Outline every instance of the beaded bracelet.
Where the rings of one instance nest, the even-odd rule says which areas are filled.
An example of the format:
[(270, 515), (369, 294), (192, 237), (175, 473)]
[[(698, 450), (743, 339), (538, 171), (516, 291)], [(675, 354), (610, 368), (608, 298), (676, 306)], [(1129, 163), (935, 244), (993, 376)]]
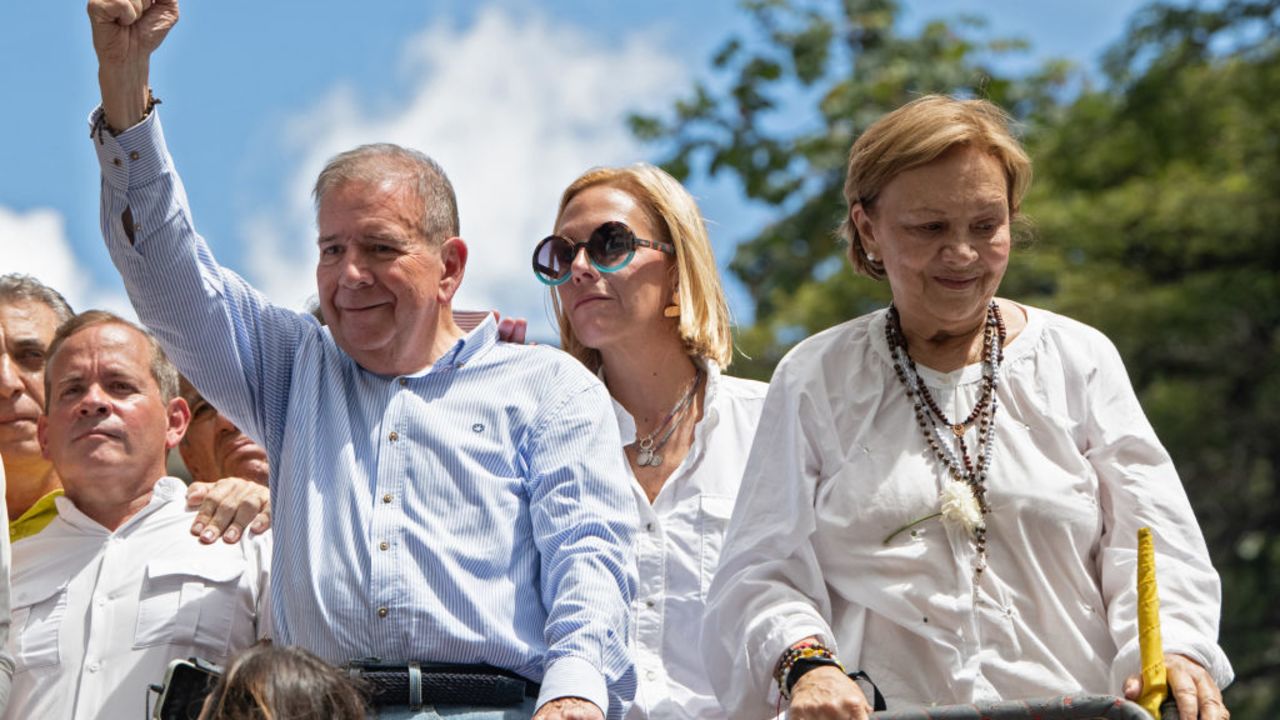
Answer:
[(846, 671), (843, 666), (828, 648), (820, 643), (806, 641), (790, 647), (782, 656), (775, 673), (775, 679), (778, 684), (781, 696), (789, 700), (792, 682), (789, 682), (791, 672), (799, 661), (816, 660), (823, 665), (830, 664), (840, 669), (842, 673)]
[[(90, 133), (90, 137), (95, 138), (99, 141), (99, 144), (103, 144), (102, 133), (105, 131), (114, 137), (124, 131), (113, 128), (107, 124), (106, 119), (105, 112), (101, 112), (98, 116)], [(139, 122), (146, 119), (152, 112), (156, 106), (163, 102), (153, 94), (152, 90), (148, 85), (147, 90), (147, 99), (143, 114)]]

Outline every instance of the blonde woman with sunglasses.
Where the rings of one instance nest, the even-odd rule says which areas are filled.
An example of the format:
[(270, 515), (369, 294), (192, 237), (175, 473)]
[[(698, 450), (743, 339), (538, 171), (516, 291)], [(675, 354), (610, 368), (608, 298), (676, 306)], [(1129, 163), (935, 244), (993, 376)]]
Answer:
[(692, 197), (674, 178), (654, 166), (639, 164), (626, 167), (593, 169), (577, 179), (563, 193), (553, 235), (539, 242), (533, 257), (534, 274), (550, 288), (563, 348), (601, 376), (614, 401), (641, 523), (637, 551), (639, 579), (634, 610), (635, 659), (639, 690), (628, 718), (725, 718), (708, 681), (698, 650), (704, 603), (765, 395), (766, 384), (722, 375), (733, 357), (728, 310), (704, 223)]

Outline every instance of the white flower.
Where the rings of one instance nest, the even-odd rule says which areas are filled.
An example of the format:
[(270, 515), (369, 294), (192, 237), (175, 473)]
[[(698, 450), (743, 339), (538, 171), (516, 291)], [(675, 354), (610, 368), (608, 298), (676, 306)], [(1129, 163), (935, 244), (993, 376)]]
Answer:
[(970, 485), (962, 481), (950, 480), (944, 487), (941, 494), (941, 514), (945, 520), (961, 524), (970, 535), (974, 534), (976, 530), (984, 525), (981, 509)]

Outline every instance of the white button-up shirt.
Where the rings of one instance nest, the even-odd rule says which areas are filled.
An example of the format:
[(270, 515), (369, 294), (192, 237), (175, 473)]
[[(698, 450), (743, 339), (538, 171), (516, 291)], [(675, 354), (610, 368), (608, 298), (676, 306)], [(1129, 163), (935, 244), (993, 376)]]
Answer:
[[(6, 648), (8, 638), (11, 632), (10, 622), (11, 618), (10, 584), (9, 580), (11, 560), (7, 513), (0, 513), (0, 716), (4, 713), (8, 700), (13, 670), (13, 658)], [(3, 462), (0, 462), (0, 497), (4, 496), (7, 491)]]
[[(682, 463), (666, 481), (652, 504), (634, 476), (632, 485), (640, 515), (640, 532), (637, 539), (638, 591), (634, 604), (636, 622), (634, 656), (639, 683), (627, 720), (728, 717), (715, 698), (697, 646), (702, 624), (706, 593), (718, 562), (723, 536), (733, 508), (750, 444), (760, 417), (767, 388), (766, 383), (721, 375), (714, 363), (705, 362), (707, 380), (703, 416), (695, 427), (692, 447)], [(620, 433), (624, 445), (636, 441), (636, 426), (630, 414), (615, 401)]]
[[(1097, 331), (1062, 316), (1026, 307), (1028, 326), (1006, 347), (1000, 373), (994, 451), (988, 475), (987, 570), (974, 588), (974, 546), (965, 528), (935, 518), (884, 542), (898, 528), (937, 511), (946, 471), (928, 450), (885, 344), (883, 310), (845, 323), (802, 342), (779, 364), (773, 379), (710, 597), (703, 646), (716, 691), (734, 719), (772, 716), (777, 696), (773, 670), (785, 647), (812, 634), (832, 644), (846, 667), (866, 669), (894, 707), (1044, 696), (1070, 692), (1119, 693), (1125, 676), (1139, 672), (1136, 612), (1136, 530), (1150, 525), (1155, 537), (1165, 651), (1186, 654), (1206, 667), (1221, 686), (1232, 680), (1230, 665), (1217, 643), (1221, 588), (1194, 516), (1170, 458), (1145, 418), (1115, 347)], [(943, 374), (919, 367), (920, 376), (948, 417), (965, 417), (981, 392), (980, 364)]]
[(113, 533), (82, 513), (65, 496), (57, 499), (58, 516), (43, 532), (13, 544), (13, 628), (8, 645), (18, 664), (6, 718), (15, 720), (35, 718), (125, 720), (144, 717), (148, 684), (160, 683), (171, 659), (199, 656), (220, 664), (270, 632), (267, 611), (270, 535), (247, 536), (241, 543), (203, 545), (189, 532), (195, 513), (186, 509), (185, 486), (176, 477), (158, 480), (149, 504)]

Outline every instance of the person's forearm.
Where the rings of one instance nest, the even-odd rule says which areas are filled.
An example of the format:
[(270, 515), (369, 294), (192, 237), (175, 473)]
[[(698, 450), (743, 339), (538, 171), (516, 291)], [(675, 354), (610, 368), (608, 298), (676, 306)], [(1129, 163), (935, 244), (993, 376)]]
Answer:
[(140, 62), (116, 65), (104, 64), (100, 65), (98, 75), (104, 113), (107, 126), (118, 133), (139, 123), (146, 114), (149, 96), (149, 60)]

